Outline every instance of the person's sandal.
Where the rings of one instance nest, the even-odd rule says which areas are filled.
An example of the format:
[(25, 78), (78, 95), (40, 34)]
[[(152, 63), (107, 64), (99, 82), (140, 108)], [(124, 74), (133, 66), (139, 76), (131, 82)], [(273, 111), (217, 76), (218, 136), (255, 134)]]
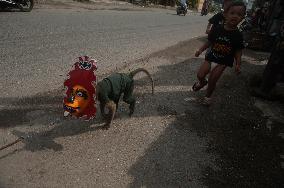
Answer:
[(193, 92), (194, 91), (198, 91), (208, 84), (208, 82), (206, 79), (202, 85), (200, 82), (195, 82), (193, 86), (192, 87)]
[(204, 97), (202, 103), (202, 104), (206, 106), (210, 106), (212, 103), (212, 99), (209, 97)]

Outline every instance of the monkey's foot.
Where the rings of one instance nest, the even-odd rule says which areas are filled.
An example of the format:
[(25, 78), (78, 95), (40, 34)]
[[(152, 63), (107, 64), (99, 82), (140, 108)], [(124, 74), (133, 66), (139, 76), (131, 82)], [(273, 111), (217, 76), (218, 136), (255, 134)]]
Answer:
[(110, 128), (110, 124), (108, 123), (106, 124), (103, 126), (102, 125), (102, 129), (107, 130)]
[(135, 102), (134, 102), (130, 104), (129, 108), (130, 112), (129, 111), (129, 116), (132, 116), (133, 112), (134, 114), (135, 106)]

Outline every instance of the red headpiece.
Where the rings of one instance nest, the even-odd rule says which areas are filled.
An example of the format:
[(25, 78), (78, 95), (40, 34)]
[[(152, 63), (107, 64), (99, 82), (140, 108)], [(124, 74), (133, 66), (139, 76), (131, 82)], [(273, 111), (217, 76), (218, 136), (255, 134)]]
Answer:
[(97, 69), (97, 61), (87, 56), (82, 56), (77, 58), (75, 63), (72, 68), (72, 70), (68, 73), (67, 78), (64, 83), (64, 86), (66, 90), (66, 94), (64, 98), (64, 106), (65, 114), (69, 114), (73, 115), (77, 117), (81, 117), (87, 120), (94, 118), (96, 114), (96, 106), (95, 102), (96, 94), (96, 88), (95, 88), (97, 80), (95, 72)]

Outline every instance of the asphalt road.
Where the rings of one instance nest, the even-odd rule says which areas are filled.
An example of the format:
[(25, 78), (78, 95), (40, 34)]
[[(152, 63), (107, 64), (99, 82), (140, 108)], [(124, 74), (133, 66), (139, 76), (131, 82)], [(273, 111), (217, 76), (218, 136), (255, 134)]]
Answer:
[[(175, 121), (177, 115), (184, 117), (185, 105), (182, 104), (193, 81), (188, 79), (188, 70), (195, 71), (197, 64), (188, 63), (189, 67), (179, 63), (191, 57), (195, 47), (200, 45), (200, 41), (180, 43), (193, 37), (202, 35), (208, 19), (190, 12), (187, 16), (176, 16), (174, 10), (122, 11), (71, 9), (34, 9), (31, 13), (11, 12), (0, 12), (0, 51), (1, 55), (0, 68), (0, 87), (2, 91), (0, 95), (0, 142), (1, 146), (13, 141), (19, 136), (25, 136), (24, 141), (2, 151), (0, 157), (0, 187), (135, 187), (150, 186), (159, 187), (183, 185), (187, 186), (204, 187), (200, 179), (202, 172), (201, 166), (210, 166), (214, 157), (206, 153), (206, 140), (198, 137), (195, 132), (180, 130), (174, 126), (182, 124), (188, 120)], [(136, 68), (138, 64), (151, 72), (155, 80), (157, 94), (149, 97), (147, 86), (143, 80), (136, 90), (137, 98), (137, 105), (135, 114), (131, 119), (127, 115), (128, 107), (121, 104), (111, 128), (107, 131), (99, 129), (103, 122), (99, 115), (94, 121), (88, 122), (71, 119), (66, 119), (62, 117), (63, 80), (73, 64), (73, 59), (85, 53), (98, 59), (98, 74), (102, 75), (120, 68), (127, 63), (123, 71)], [(151, 54), (153, 56), (145, 61), (135, 60)], [(176, 45), (168, 49), (162, 50), (172, 45)], [(156, 50), (160, 52), (153, 55)]]
[[(50, 9), (34, 9), (31, 13), (9, 12), (0, 12), (0, 80), (1, 93), (0, 98), (0, 147), (13, 141), (23, 135), (24, 140), (0, 152), (0, 187), (10, 188), (53, 187), (126, 187), (132, 188), (141, 187), (191, 187), (195, 188), (212, 187), (281, 187), (283, 183), (283, 165), (279, 156), (283, 142), (277, 136), (273, 127), (284, 126), (275, 117), (281, 117), (282, 108), (256, 99), (250, 96), (247, 82), (252, 74), (261, 74), (262, 67), (253, 63), (243, 62), (241, 75), (236, 76), (233, 70), (228, 68), (218, 83), (218, 87), (213, 97), (215, 103), (209, 107), (201, 106), (198, 99), (204, 96), (204, 91), (192, 92), (191, 88), (196, 79), (196, 72), (204, 57), (194, 58), (194, 50), (203, 43), (204, 37), (188, 40), (193, 37), (202, 35), (208, 18), (191, 13), (184, 17), (175, 15), (173, 10), (150, 9), (143, 11), (125, 11), (70, 9)], [(62, 117), (62, 84), (66, 74), (71, 67), (74, 58), (85, 54), (91, 55), (99, 61), (99, 75), (106, 74), (127, 64), (121, 71), (132, 70), (140, 66), (149, 70), (155, 80), (155, 95), (151, 95), (148, 80), (137, 75), (135, 89), (137, 104), (135, 112), (130, 119), (127, 114), (128, 106), (121, 102), (111, 128), (106, 131), (99, 128), (104, 123), (98, 112), (98, 118), (88, 122)], [(275, 111), (281, 115), (270, 116)]]
[(13, 12), (0, 12), (0, 87), (2, 91), (0, 95), (1, 98), (12, 97), (25, 97), (60, 88), (67, 73), (74, 62), (73, 59), (82, 55), (88, 55), (93, 57), (98, 60), (99, 73), (105, 73), (121, 67), (125, 62), (128, 63), (151, 53), (165, 48), (194, 37), (202, 35), (207, 22), (208, 17), (202, 17), (193, 12), (185, 16), (177, 16), (174, 10), (164, 10), (160, 9), (140, 11), (91, 10), (81, 9), (34, 9), (31, 13)]

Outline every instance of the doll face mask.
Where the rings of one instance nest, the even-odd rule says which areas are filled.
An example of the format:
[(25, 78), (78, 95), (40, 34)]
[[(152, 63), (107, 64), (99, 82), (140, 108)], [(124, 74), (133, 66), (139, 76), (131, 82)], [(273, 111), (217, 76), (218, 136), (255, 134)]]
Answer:
[(75, 85), (71, 90), (70, 95), (67, 99), (67, 101), (64, 105), (64, 109), (71, 113), (73, 115), (78, 117), (79, 116), (83, 113), (87, 106), (89, 105), (90, 101), (90, 96), (88, 91), (83, 87), (79, 85)]
[(72, 68), (72, 70), (68, 73), (67, 78), (64, 83), (66, 90), (66, 94), (63, 101), (64, 112), (64, 116), (72, 115), (78, 118), (83, 118), (87, 120), (94, 118), (96, 114), (95, 93), (96, 80), (96, 76), (95, 72), (97, 68), (95, 60), (90, 58), (87, 56), (83, 56), (78, 58), (77, 58), (75, 63)]

